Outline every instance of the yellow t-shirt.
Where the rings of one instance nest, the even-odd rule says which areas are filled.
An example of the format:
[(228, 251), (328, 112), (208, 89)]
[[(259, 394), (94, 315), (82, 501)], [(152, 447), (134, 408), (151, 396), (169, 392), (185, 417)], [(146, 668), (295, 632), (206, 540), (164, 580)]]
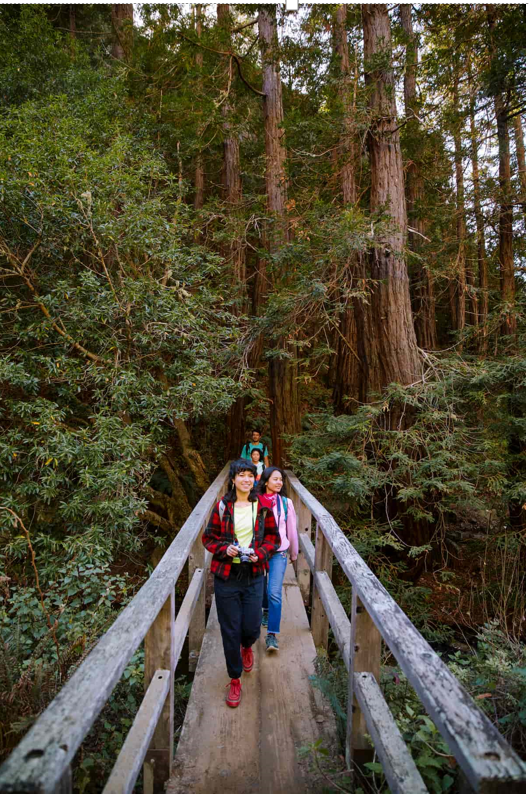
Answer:
[[(239, 545), (246, 547), (250, 547), (252, 541), (255, 522), (257, 511), (257, 503), (253, 502), (252, 504), (244, 507), (238, 507), (234, 506), (234, 526), (235, 538)], [(233, 563), (240, 563), (240, 557), (233, 557)]]

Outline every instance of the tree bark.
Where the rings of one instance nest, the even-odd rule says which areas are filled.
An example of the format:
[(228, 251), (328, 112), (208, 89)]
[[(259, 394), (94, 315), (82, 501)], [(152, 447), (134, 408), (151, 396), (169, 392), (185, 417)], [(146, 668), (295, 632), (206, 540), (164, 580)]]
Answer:
[[(455, 274), (451, 281), (451, 301), (452, 323), (453, 329), (457, 332), (462, 332), (465, 326), (466, 259), (467, 231), (464, 198), (464, 178), (462, 152), (461, 121), (459, 103), (459, 86), (460, 80), (459, 65), (457, 60), (454, 71), (453, 105), (454, 109), (454, 126), (453, 131), (455, 151), (454, 155), (456, 187), (456, 237), (458, 250), (456, 259)], [(462, 343), (458, 343), (457, 349), (462, 350)]]
[(133, 23), (133, 4), (112, 4), (111, 13), (112, 26), (114, 31), (114, 40), (112, 48), (112, 56), (121, 61), (129, 61), (132, 53)]
[[(411, 284), (410, 288), (415, 330), (419, 347), (426, 350), (434, 350), (437, 346), (436, 335), (435, 302), (433, 280), (430, 270), (419, 262), (416, 266), (408, 270)], [(408, 134), (418, 149), (421, 132), (417, 106), (416, 78), (418, 58), (418, 46), (412, 23), (411, 5), (401, 4), (399, 8), (402, 27), (406, 35), (406, 69), (404, 77), (404, 95)], [(424, 180), (417, 162), (421, 160), (419, 151), (417, 160), (411, 159), (406, 167), (406, 195), (408, 222), (409, 229), (408, 236), (409, 250), (414, 253), (420, 253), (426, 228), (423, 216), (420, 210), (424, 194)]]
[(204, 463), (200, 454), (192, 445), (191, 441), (191, 437), (184, 421), (180, 419), (175, 419), (174, 425), (178, 435), (184, 458), (193, 476), (198, 489), (204, 494), (209, 487), (210, 483)]
[(355, 172), (356, 160), (354, 110), (351, 94), (352, 94), (352, 87), (350, 62), (346, 28), (347, 4), (342, 4), (337, 7), (334, 16), (334, 31), (335, 47), (340, 69), (340, 80), (338, 86), (338, 92), (343, 118), (343, 130), (338, 149), (340, 157), (340, 178), (342, 194), (344, 204), (355, 204), (357, 199), (357, 191), (355, 179)]
[[(201, 209), (204, 204), (205, 181), (204, 162), (202, 151), (197, 154), (195, 169), (195, 187), (194, 206), (195, 210)], [(195, 7), (195, 29), (198, 41), (202, 34), (202, 5), (198, 4)], [(195, 54), (195, 65), (200, 76), (203, 68), (203, 52), (201, 48), (197, 46)], [(202, 82), (199, 76), (199, 84)]]
[(72, 39), (76, 39), (76, 10), (74, 4), (69, 4), (69, 34)]
[[(240, 169), (240, 155), (239, 140), (233, 128), (233, 106), (229, 95), (232, 83), (234, 66), (233, 59), (229, 58), (227, 66), (226, 77), (226, 98), (221, 110), (223, 121), (222, 126), (224, 135), (223, 150), (223, 180), (225, 200), (228, 206), (228, 213), (234, 216), (238, 214), (242, 201), (242, 183)], [(239, 235), (232, 239), (226, 254), (231, 264), (234, 289), (239, 299), (239, 309), (242, 314), (247, 311), (248, 303), (246, 284), (246, 254), (243, 240)], [(239, 456), (245, 436), (245, 413), (246, 397), (240, 397), (235, 400), (227, 414), (226, 439), (226, 457), (230, 459)], [(231, 51), (231, 21), (230, 6), (226, 4), (217, 4), (217, 17), (223, 50)]]
[(515, 141), (518, 170), (521, 192), (520, 201), (523, 205), (525, 213), (526, 195), (526, 171), (525, 152), (524, 137), (521, 116), (522, 115), (518, 114), (514, 116), (512, 121), (514, 133)]
[(386, 4), (362, 5), (365, 67), (371, 117), (368, 139), (371, 174), (371, 189), (370, 202), (372, 214), (384, 212), (390, 217), (391, 227), (385, 237), (385, 242), (373, 248), (370, 259), (371, 278), (375, 281), (371, 298), (369, 342), (366, 348), (367, 385), (369, 392), (380, 392), (391, 382), (407, 384), (418, 380), (422, 373), (413, 323), (407, 270), (404, 256), (407, 228), (404, 181), (399, 135), (397, 125), (393, 70), (387, 65), (380, 66), (384, 57), (391, 56), (391, 38), (389, 18)]
[[(286, 244), (288, 236), (286, 213), (287, 189), (286, 166), (286, 150), (284, 142), (282, 88), (279, 63), (277, 55), (277, 24), (274, 6), (260, 6), (258, 16), (259, 39), (263, 68), (263, 104), (266, 160), (265, 181), (268, 211), (273, 220), (266, 233), (266, 245), (271, 255)], [(273, 460), (274, 464), (280, 467), (285, 463), (286, 449), (283, 435), (299, 433), (301, 426), (297, 382), (297, 367), (291, 358), (272, 357), (269, 361), (269, 376), (271, 408), (270, 414)], [(288, 344), (284, 337), (272, 343), (274, 347), (289, 352), (293, 359), (296, 355), (292, 348), (288, 351)], [(274, 288), (285, 283), (287, 275), (275, 273)]]
[[(471, 154), (472, 162), (473, 201), (476, 230), (476, 239), (478, 270), (479, 292), (479, 311), (478, 320), (480, 328), (480, 352), (484, 354), (487, 350), (488, 286), (488, 276), (486, 256), (484, 227), (484, 218), (481, 205), (481, 197), (478, 152), (478, 143), (475, 119), (475, 98), (472, 96), (470, 107)], [(473, 82), (469, 74), (469, 86)]]
[[(346, 265), (344, 275), (344, 284), (341, 288), (342, 299), (347, 303), (340, 320), (339, 330), (335, 332), (336, 354), (332, 380), (333, 386), (333, 403), (336, 414), (344, 413), (352, 410), (357, 404), (366, 401), (364, 373), (365, 356), (363, 346), (363, 338), (365, 307), (361, 299), (352, 297), (350, 293), (359, 287), (359, 282), (365, 282), (365, 267), (361, 253), (354, 253)], [(337, 7), (334, 15), (333, 34), (336, 58), (340, 73), (338, 87), (338, 92), (343, 122), (343, 131), (338, 147), (340, 162), (340, 175), (341, 193), (344, 205), (357, 203), (358, 194), (356, 180), (356, 142), (357, 134), (354, 118), (355, 111), (352, 96), (353, 90), (346, 25), (347, 7), (344, 3)]]
[[(507, 335), (514, 335), (516, 331), (516, 319), (514, 314), (515, 288), (513, 238), (513, 213), (510, 162), (510, 149), (508, 123), (509, 90), (503, 81), (494, 97), (494, 103), (498, 137), (499, 161), (499, 188), (500, 192), (499, 235), (499, 259), (501, 296), (503, 307), (503, 315), (502, 334)], [(496, 55), (495, 34), (497, 6), (487, 5), (488, 20), (491, 37), (492, 53)]]

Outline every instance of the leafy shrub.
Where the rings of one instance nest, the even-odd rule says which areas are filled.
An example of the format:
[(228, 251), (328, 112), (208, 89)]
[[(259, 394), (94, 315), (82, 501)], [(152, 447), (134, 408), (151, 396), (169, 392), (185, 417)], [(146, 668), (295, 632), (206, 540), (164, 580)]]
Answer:
[[(498, 729), (522, 756), (525, 750), (525, 646), (508, 638), (496, 622), (484, 626), (479, 633), (476, 649), (466, 654), (459, 652), (449, 656), (448, 667)], [(382, 669), (380, 685), (393, 716), (430, 793), (452, 793), (458, 770), (456, 761), (432, 720), (425, 714), (422, 703), (398, 666), (385, 665)], [(331, 663), (321, 651), (315, 661), (315, 675), (310, 678), (329, 701), (336, 716), (341, 746), (345, 750), (348, 686), (348, 673), (340, 658)], [(382, 765), (376, 761), (364, 765), (364, 771), (376, 788), (376, 792), (384, 792)], [(339, 784), (344, 785), (343, 776)]]

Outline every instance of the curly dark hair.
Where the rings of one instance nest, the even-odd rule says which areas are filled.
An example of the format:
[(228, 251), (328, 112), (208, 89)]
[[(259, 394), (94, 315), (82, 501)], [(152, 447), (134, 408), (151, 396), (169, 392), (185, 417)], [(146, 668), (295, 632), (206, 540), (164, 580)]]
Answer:
[(286, 497), (285, 481), (286, 477), (284, 472), (281, 468), (273, 466), (269, 466), (271, 467), (265, 468), (257, 485), (256, 490), (258, 495), (264, 494), (267, 492), (266, 488), (266, 484), (273, 472), (276, 471), (280, 472), (283, 480), (283, 485), (279, 494)]

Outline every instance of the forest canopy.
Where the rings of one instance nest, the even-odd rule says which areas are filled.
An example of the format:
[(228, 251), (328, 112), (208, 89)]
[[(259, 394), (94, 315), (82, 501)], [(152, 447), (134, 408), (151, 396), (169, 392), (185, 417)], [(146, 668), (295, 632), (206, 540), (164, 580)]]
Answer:
[[(281, 6), (157, 4), (0, 4), (0, 591), (6, 600), (0, 612), (2, 661), (0, 695), (46, 676), (35, 703), (22, 696), (0, 739), (5, 756), (173, 539), (195, 504), (225, 462), (238, 455), (253, 425), (261, 427), (275, 464), (292, 468), (335, 516), (356, 547), (423, 631), (439, 640), (462, 614), (474, 629), (494, 621), (508, 638), (519, 639), (524, 619), (525, 297), (525, 5), (511, 4), (303, 5), (293, 14)], [(434, 620), (420, 578), (447, 573), (445, 583), (462, 587), (469, 572), (464, 605)]]

